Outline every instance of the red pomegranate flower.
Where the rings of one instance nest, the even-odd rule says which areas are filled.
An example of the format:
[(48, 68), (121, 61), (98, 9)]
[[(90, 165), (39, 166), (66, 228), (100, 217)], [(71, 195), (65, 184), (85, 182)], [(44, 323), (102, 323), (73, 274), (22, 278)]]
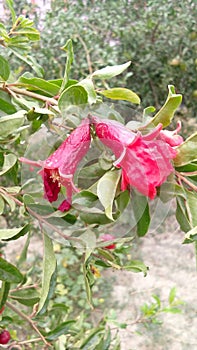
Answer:
[[(114, 236), (110, 234), (104, 234), (100, 237), (103, 242), (107, 242), (110, 243), (110, 240), (111, 241), (115, 239), (115, 236)], [(111, 243), (112, 244), (109, 244), (103, 248), (108, 249), (110, 249), (108, 250), (114, 249), (116, 248), (116, 244), (115, 243)]]
[(88, 151), (90, 144), (91, 139), (90, 134), (90, 126), (89, 121), (86, 117), (82, 122), (67, 138), (54, 153), (53, 153), (44, 161), (33, 161), (22, 157), (18, 159), (22, 162), (42, 168), (39, 172), (43, 178), (44, 188), (44, 197), (50, 202), (56, 201), (58, 199), (58, 195), (60, 191), (61, 185), (66, 188), (66, 194), (67, 198), (61, 203), (58, 209), (62, 211), (66, 211), (69, 210), (71, 205), (73, 192), (77, 192), (78, 190), (75, 186), (73, 182), (73, 178), (77, 167), (79, 163)]
[[(176, 155), (177, 153), (176, 149), (172, 147), (172, 145), (162, 129), (162, 124), (160, 124), (147, 135), (142, 135), (139, 131), (136, 133), (132, 132), (119, 122), (111, 120), (102, 120), (96, 117), (92, 117), (92, 121), (95, 126), (96, 133), (102, 143), (103, 143), (113, 151), (117, 159), (114, 164), (117, 168), (122, 168), (122, 175), (121, 190), (124, 190), (131, 186), (135, 188), (144, 195), (152, 199), (156, 196), (156, 187), (160, 186), (174, 170), (171, 161)], [(179, 144), (183, 141), (179, 140)]]

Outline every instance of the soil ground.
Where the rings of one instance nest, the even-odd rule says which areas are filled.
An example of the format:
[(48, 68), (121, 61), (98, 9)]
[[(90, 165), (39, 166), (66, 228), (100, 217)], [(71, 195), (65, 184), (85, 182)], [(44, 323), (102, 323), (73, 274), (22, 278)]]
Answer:
[[(120, 330), (121, 350), (197, 350), (197, 279), (194, 245), (182, 245), (184, 234), (179, 229), (174, 217), (168, 218), (163, 228), (166, 233), (152, 234), (148, 234), (142, 239), (140, 244), (137, 249), (136, 258), (142, 259), (149, 268), (148, 276), (144, 277), (141, 273), (123, 272), (116, 273), (116, 283), (113, 294), (114, 299), (118, 301), (119, 307), (117, 314), (118, 322), (125, 322), (132, 325)], [(174, 286), (177, 290), (177, 298), (183, 300), (185, 305), (181, 305), (182, 314), (176, 314), (170, 313), (160, 314), (159, 319), (164, 322), (160, 325), (153, 325), (148, 329), (138, 324), (133, 323), (139, 316), (141, 306), (145, 303), (149, 303), (154, 301), (151, 296), (156, 293), (166, 306), (168, 302), (168, 296), (170, 291)]]

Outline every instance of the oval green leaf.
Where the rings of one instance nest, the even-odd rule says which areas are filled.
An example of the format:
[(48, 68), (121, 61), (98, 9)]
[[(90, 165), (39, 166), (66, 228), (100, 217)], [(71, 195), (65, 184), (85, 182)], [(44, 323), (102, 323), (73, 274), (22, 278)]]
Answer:
[(112, 212), (113, 203), (117, 189), (121, 174), (121, 170), (116, 170), (112, 171), (106, 172), (98, 182), (97, 187), (97, 194), (99, 199), (101, 203), (105, 209), (105, 213), (106, 215), (109, 219), (114, 221), (113, 215)]
[(25, 118), (26, 111), (25, 110), (21, 110), (13, 114), (1, 117), (0, 120), (0, 137), (4, 138), (11, 134), (18, 131), (16, 130), (23, 125)]
[(2, 169), (0, 172), (0, 176), (4, 174), (10, 170), (15, 164), (17, 160), (17, 158), (14, 154), (10, 153), (6, 155), (5, 153), (4, 157), (4, 161)]
[(71, 86), (65, 90), (63, 92), (60, 96), (58, 103), (58, 105), (60, 109), (62, 112), (68, 108), (69, 106), (78, 105), (78, 106), (86, 104), (88, 101), (88, 94), (84, 87), (77, 85), (73, 85)]
[(140, 104), (140, 99), (138, 95), (134, 92), (131, 90), (124, 88), (114, 88), (106, 90), (100, 91), (99, 92), (99, 93), (108, 98), (115, 100), (123, 100), (128, 101), (135, 104)]
[(108, 66), (94, 72), (92, 75), (93, 78), (102, 79), (109, 79), (120, 74), (130, 66), (131, 62), (132, 61), (130, 61), (120, 65)]
[(56, 281), (56, 258), (54, 253), (52, 240), (45, 234), (44, 235), (44, 253), (43, 268), (43, 272), (42, 285), (41, 296), (37, 315), (42, 315), (46, 310), (50, 299), (54, 291), (54, 289)]
[(21, 272), (13, 265), (8, 262), (2, 258), (0, 256), (0, 280), (7, 282), (14, 283), (18, 283), (22, 282), (24, 278)]
[(5, 81), (7, 81), (9, 77), (10, 73), (10, 69), (8, 61), (2, 56), (0, 54), (0, 77)]
[(25, 225), (25, 226), (19, 228), (5, 229), (0, 229), (0, 240), (7, 240), (5, 241), (15, 240), (22, 236), (24, 236), (29, 230), (29, 225)]

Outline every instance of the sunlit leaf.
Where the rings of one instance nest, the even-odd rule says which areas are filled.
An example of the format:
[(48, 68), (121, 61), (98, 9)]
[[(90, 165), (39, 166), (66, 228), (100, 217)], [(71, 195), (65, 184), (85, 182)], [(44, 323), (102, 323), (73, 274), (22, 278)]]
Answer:
[(115, 220), (113, 218), (112, 210), (113, 212), (113, 203), (117, 189), (121, 174), (121, 170), (113, 170), (115, 171), (110, 171), (104, 174), (100, 180), (98, 181), (97, 188), (97, 194), (99, 199), (101, 203), (105, 209), (105, 213), (107, 217), (111, 220)]
[(24, 236), (29, 230), (29, 225), (25, 225), (25, 226), (18, 228), (6, 229), (0, 229), (0, 239), (3, 240), (9, 241), (11, 240), (15, 240), (22, 236)]
[(128, 101), (135, 104), (140, 104), (140, 99), (138, 95), (134, 92), (128, 89), (124, 88), (113, 88), (111, 89), (99, 91), (99, 93), (108, 98), (115, 100), (123, 100)]
[(93, 78), (104, 79), (109, 79), (120, 74), (130, 66), (131, 62), (132, 61), (129, 61), (124, 64), (120, 65), (108, 66), (98, 70), (93, 73), (92, 76)]
[(176, 167), (180, 167), (190, 163), (194, 161), (197, 161), (197, 133), (195, 133), (188, 138), (179, 146), (175, 149), (179, 152), (174, 160), (174, 163)]
[(169, 91), (167, 99), (165, 103), (162, 107), (157, 113), (151, 120), (149, 124), (153, 124), (155, 126), (162, 122), (163, 126), (163, 127), (167, 127), (170, 124), (176, 110), (179, 106), (181, 103), (182, 99), (182, 95), (178, 94), (176, 94), (175, 89), (173, 85), (169, 85), (168, 87)]

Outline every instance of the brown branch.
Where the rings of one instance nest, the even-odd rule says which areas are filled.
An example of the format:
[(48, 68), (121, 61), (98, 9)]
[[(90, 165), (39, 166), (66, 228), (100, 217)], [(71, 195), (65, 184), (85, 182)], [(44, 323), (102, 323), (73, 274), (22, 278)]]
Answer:
[(48, 343), (45, 338), (41, 333), (33, 321), (25, 314), (21, 311), (14, 305), (7, 301), (6, 304), (8, 308), (9, 308), (17, 314), (23, 319), (28, 322), (32, 329), (36, 332), (47, 347), (51, 347), (51, 344)]
[(15, 87), (11, 86), (7, 85), (3, 87), (0, 87), (0, 90), (8, 91), (7, 92), (12, 95), (12, 91), (13, 92), (20, 95), (24, 95), (35, 99), (40, 100), (46, 103), (48, 103), (52, 105), (58, 106), (58, 102), (53, 98), (52, 98), (29, 91)]
[(186, 183), (190, 188), (196, 192), (197, 192), (197, 186), (196, 186), (189, 180), (184, 176), (182, 175), (177, 171), (175, 171), (175, 173), (179, 180), (180, 180)]
[(86, 54), (87, 63), (88, 65), (88, 69), (91, 76), (93, 72), (91, 59), (90, 56), (90, 52), (87, 47), (86, 43), (84, 41), (79, 34), (78, 36), (77, 34), (77, 37), (81, 43), (83, 47)]

